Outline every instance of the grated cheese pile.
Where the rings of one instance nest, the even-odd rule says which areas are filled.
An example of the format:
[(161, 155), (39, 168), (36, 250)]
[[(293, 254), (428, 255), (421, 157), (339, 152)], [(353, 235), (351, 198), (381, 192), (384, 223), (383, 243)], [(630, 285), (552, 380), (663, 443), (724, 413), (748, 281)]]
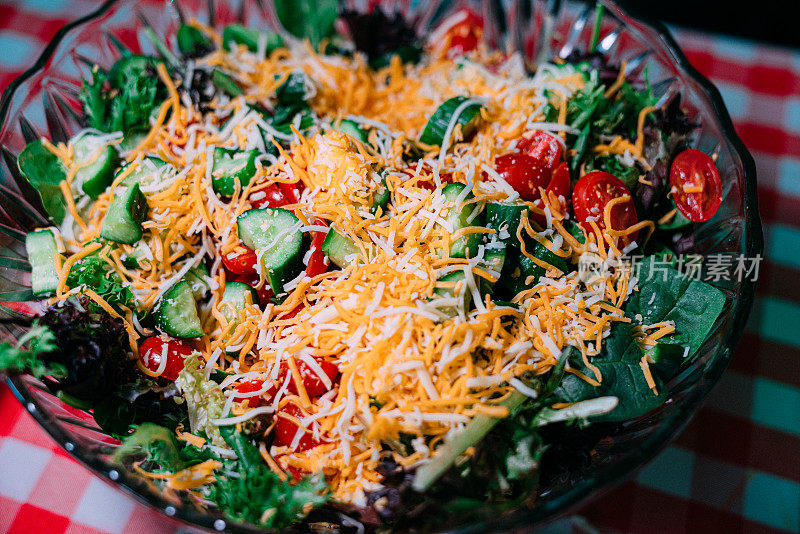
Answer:
[[(438, 186), (448, 181), (467, 184), (456, 208), (493, 201), (520, 202), (519, 195), (493, 171), (495, 157), (510, 152), (527, 131), (542, 130), (565, 135), (565, 101), (585, 84), (581, 75), (543, 67), (530, 79), (519, 56), (504, 57), (481, 49), (466, 59), (428, 59), (417, 65), (403, 65), (396, 56), (388, 67), (373, 73), (358, 54), (352, 59), (319, 55), (306, 45), (291, 44), (262, 59), (242, 47), (226, 52), (221, 49), (198, 61), (197, 66), (218, 66), (232, 73), (245, 94), (236, 98), (216, 97), (206, 114), (197, 110), (161, 65), (159, 75), (170, 91), (150, 131), (135, 148), (123, 153), (131, 171), (148, 169), (141, 186), (150, 207), (142, 240), (134, 245), (109, 245), (97, 240), (111, 199), (124, 174), (93, 204), (79, 198), (74, 183), (65, 188), (70, 213), (62, 231), (70, 258), (63, 264), (57, 300), (82, 291), (102, 305), (102, 299), (84, 288), (66, 292), (66, 277), (77, 259), (96, 250), (134, 293), (137, 308), (119, 314), (105, 303), (106, 310), (125, 319), (133, 352), (140, 338), (157, 334), (139, 325), (136, 314), (150, 310), (170, 287), (203, 260), (209, 265), (210, 300), (199, 308), (205, 334), (194, 345), (206, 362), (206, 374), (216, 367), (232, 374), (220, 385), (233, 417), (216, 423), (239, 424), (294, 404), (301, 416), (281, 415), (301, 425), (291, 445), (262, 451), (275, 471), (324, 472), (335, 499), (364, 505), (366, 492), (379, 487), (378, 455), (388, 448), (398, 463), (411, 468), (429, 460), (441, 442), (460, 430), (476, 413), (502, 417), (509, 412), (498, 404), (515, 390), (534, 397), (529, 378), (549, 372), (567, 346), (577, 347), (592, 374), (580, 376), (593, 384), (602, 381), (601, 371), (591, 364), (615, 321), (628, 321), (621, 308), (637, 283), (621, 265), (615, 238), (648, 227), (649, 220), (622, 232), (589, 231), (583, 244), (566, 230), (559, 199), (545, 198), (544, 209), (528, 203), (528, 210), (545, 218), (547, 225), (527, 222), (506, 232), (526, 235), (572, 263), (590, 259), (614, 267), (597, 276), (563, 272), (523, 251), (548, 274), (507, 304), (481, 296), (480, 286), (499, 277), (483, 260), (501, 236), (490, 237), (473, 258), (450, 258), (450, 243), (470, 233), (493, 234), (493, 230), (476, 226), (453, 232), (446, 220), (448, 205)], [(285, 206), (297, 215), (304, 231), (328, 231), (319, 221), (348, 235), (360, 252), (349, 266), (309, 278), (302, 274), (285, 286), (285, 300), (260, 307), (250, 302), (236, 324), (230, 324), (219, 304), (227, 281), (220, 257), (238, 251), (237, 218), (274, 183), (299, 184), (304, 192), (296, 205)], [(482, 104), (482, 124), (472, 139), (464, 143), (459, 125), (450, 124), (442, 151), (434, 146), (411, 168), (403, 162), (408, 140), (417, 140), (432, 112), (444, 101), (460, 94)], [(270, 129), (249, 104), (269, 104), (276, 88), (297, 70), (305, 73), (315, 125), (301, 134), (297, 124), (290, 135)], [(212, 188), (211, 158), (214, 147), (261, 150), (255, 178), (228, 199), (219, 198)], [(277, 391), (265, 407), (249, 408), (249, 401), (235, 402), (233, 392), (239, 381), (266, 379), (263, 393), (277, 380)], [(641, 158), (641, 140), (616, 139), (594, 150)], [(301, 362), (331, 389), (316, 400), (308, 396), (298, 369)], [(391, 199), (386, 211), (370, 212), (369, 205), (381, 182), (375, 169), (383, 168)], [(341, 119), (353, 120), (371, 130), (368, 145), (334, 129)], [(276, 141), (292, 141), (276, 158), (268, 154), (260, 129), (267, 129)], [(209, 464), (170, 484), (183, 487), (209, 480)], [(636, 331), (645, 345), (672, 331), (667, 323)], [(332, 361), (339, 369), (339, 383), (331, 383), (314, 358)], [(561, 106), (560, 122), (545, 123), (543, 109), (549, 101)], [(321, 444), (306, 451), (296, 449), (306, 431)], [(475, 302), (473, 311), (452, 313), (467, 294)], [(463, 271), (464, 283), (438, 282), (443, 275)], [(49, 146), (67, 161), (72, 161), (71, 146)], [(129, 256), (139, 257), (139, 269), (124, 266)], [(158, 168), (145, 157), (153, 155), (169, 164)], [(435, 292), (442, 287), (451, 290), (451, 298)]]

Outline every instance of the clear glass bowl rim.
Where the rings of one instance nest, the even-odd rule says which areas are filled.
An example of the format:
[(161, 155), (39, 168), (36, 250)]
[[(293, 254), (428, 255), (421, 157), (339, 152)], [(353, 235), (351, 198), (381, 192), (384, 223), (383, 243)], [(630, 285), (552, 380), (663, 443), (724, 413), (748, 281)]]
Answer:
[[(549, 521), (612, 488), (624, 480), (658, 453), (687, 425), (696, 410), (727, 367), (730, 358), (718, 358), (716, 364), (705, 376), (708, 387), (695, 387), (679, 408), (669, 415), (650, 436), (639, 445), (638, 450), (599, 476), (585, 479), (563, 494), (535, 509), (517, 511), (487, 523), (480, 523), (453, 530), (461, 533), (505, 530)], [(616, 14), (635, 20), (658, 38), (658, 42), (674, 61), (675, 65), (697, 84), (710, 100), (715, 118), (719, 124), (726, 140), (730, 143), (742, 165), (744, 176), (744, 252), (747, 257), (762, 255), (764, 249), (762, 226), (759, 214), (755, 162), (736, 132), (719, 90), (704, 76), (691, 65), (669, 30), (660, 22), (640, 16), (633, 17), (610, 0), (601, 0), (602, 4)], [(39, 407), (20, 378), (9, 378), (7, 382), (15, 396), (46, 432), (77, 461), (111, 484), (124, 489), (127, 494), (167, 515), (196, 526), (219, 531), (218, 516), (185, 507), (176, 507), (159, 495), (144, 489), (142, 482), (123, 469), (109, 469), (109, 465), (97, 456), (74, 445), (67, 434)], [(7, 121), (13, 97), (24, 82), (46, 67), (63, 39), (70, 31), (103, 15), (122, 0), (108, 0), (94, 11), (66, 25), (57, 32), (32, 66), (12, 81), (0, 96), (0, 125)], [(733, 352), (743, 331), (754, 300), (756, 283), (748, 280), (743, 283), (741, 293), (735, 303), (732, 326), (719, 350)], [(225, 521), (223, 530), (227, 532), (255, 534), (266, 531), (252, 525)]]

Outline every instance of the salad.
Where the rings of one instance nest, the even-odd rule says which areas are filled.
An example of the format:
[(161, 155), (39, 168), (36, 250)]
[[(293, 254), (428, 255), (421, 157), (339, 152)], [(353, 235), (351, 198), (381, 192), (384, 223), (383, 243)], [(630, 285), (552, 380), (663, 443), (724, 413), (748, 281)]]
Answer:
[(433, 526), (476, 513), (488, 502), (506, 510), (533, 503), (538, 482), (552, 474), (568, 434), (607, 429), (657, 409), (668, 397), (668, 384), (704, 343), (726, 302), (722, 292), (677, 270), (693, 226), (714, 217), (723, 195), (714, 155), (692, 148), (694, 126), (680, 108), (680, 95), (657, 96), (644, 73), (615, 63), (591, 49), (551, 63), (531, 65), (519, 54), (490, 50), (482, 40), (482, 19), (460, 10), (423, 39), (396, 14), (339, 12), (336, 2), (319, 2), (310, 21), (298, 21), (278, 2), (282, 33), (230, 24), (220, 32), (191, 20), (166, 42), (151, 34), (158, 56), (137, 55), (120, 45), (120, 59), (109, 68), (93, 65), (80, 93), (85, 128), (65, 142), (33, 139), (18, 156), (19, 171), (36, 191), (53, 225), (26, 235), (32, 291), (39, 312), (28, 336), (0, 347), (0, 368), (35, 375), (65, 403), (90, 412), (100, 427), (121, 441), (114, 456), (167, 492), (180, 490), (231, 519), (276, 528), (329, 524), (341, 529)]

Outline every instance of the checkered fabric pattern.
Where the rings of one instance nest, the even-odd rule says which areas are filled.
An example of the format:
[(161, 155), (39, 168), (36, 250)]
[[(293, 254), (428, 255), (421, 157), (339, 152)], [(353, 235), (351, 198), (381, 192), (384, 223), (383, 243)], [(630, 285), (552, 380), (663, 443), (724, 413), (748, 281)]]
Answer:
[[(724, 37), (677, 30), (677, 37), (693, 64), (719, 86), (739, 132), (757, 161), (761, 212), (765, 228), (767, 246), (755, 308), (732, 365), (687, 429), (662, 453), (631, 480), (579, 511), (577, 515), (542, 529), (551, 534), (574, 532), (787, 532), (800, 533), (800, 364), (800, 250), (800, 50), (783, 49)], [(147, 508), (101, 481), (63, 452), (30, 418), (3, 384), (0, 388), (0, 532), (97, 533), (167, 533), (190, 530)], [(87, 0), (19, 0), (11, 4), (0, 0), (0, 89), (30, 65), (59, 27), (99, 5)]]

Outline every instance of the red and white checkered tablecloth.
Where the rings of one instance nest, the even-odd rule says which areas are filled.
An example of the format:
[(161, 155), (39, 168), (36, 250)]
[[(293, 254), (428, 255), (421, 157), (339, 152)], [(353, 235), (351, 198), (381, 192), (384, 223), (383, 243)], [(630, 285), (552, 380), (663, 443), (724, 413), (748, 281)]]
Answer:
[[(729, 370), (686, 430), (665, 451), (628, 482), (579, 511), (579, 515), (542, 529), (551, 534), (574, 532), (688, 533), (699, 532), (800, 532), (800, 304), (800, 104), (800, 52), (731, 38), (678, 30), (676, 36), (693, 64), (719, 86), (740, 134), (757, 161), (759, 193), (767, 246), (755, 309)], [(95, 477), (54, 444), (2, 384), (0, 388), (0, 532), (151, 534), (193, 531), (145, 507)], [(0, 0), (0, 90), (32, 63), (59, 27), (96, 7), (100, 2), (85, 0)]]

